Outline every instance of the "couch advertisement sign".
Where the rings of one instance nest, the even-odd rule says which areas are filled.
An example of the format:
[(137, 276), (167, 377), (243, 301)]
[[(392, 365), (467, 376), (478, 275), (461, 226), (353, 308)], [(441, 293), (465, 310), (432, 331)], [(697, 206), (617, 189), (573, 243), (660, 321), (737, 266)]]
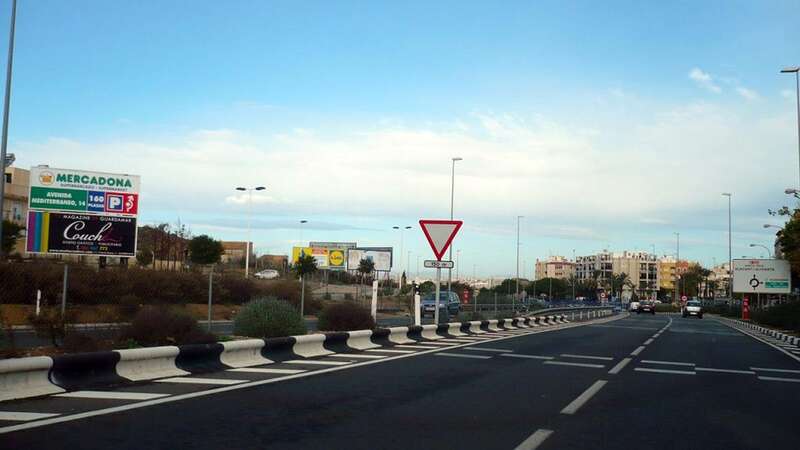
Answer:
[(784, 260), (770, 259), (733, 259), (733, 292), (740, 293), (787, 294), (791, 292), (791, 281), (790, 266), (788, 262)]
[(31, 168), (30, 181), (29, 209), (36, 210), (69, 211), (114, 215), (136, 216), (138, 212), (139, 175), (115, 174), (51, 168), (46, 166), (35, 166)]
[(114, 256), (131, 257), (135, 256), (137, 230), (135, 217), (128, 217), (36, 211), (30, 211), (28, 217), (27, 251), (31, 253), (66, 254), (89, 254), (103, 256)]
[(374, 270), (379, 271), (391, 271), (392, 265), (392, 247), (370, 247), (368, 248), (360, 248), (348, 250), (347, 269), (351, 271), (357, 270), (360, 262), (363, 259), (371, 260), (374, 264)]

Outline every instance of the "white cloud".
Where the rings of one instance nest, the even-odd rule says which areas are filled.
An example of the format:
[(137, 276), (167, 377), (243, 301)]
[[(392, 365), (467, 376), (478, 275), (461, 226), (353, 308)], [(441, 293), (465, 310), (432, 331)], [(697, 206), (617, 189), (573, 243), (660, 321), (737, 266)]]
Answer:
[(781, 90), (780, 95), (784, 98), (791, 100), (795, 100), (796, 96), (796, 94), (794, 91), (786, 89), (787, 90)]
[(713, 77), (708, 73), (703, 71), (696, 67), (689, 72), (688, 77), (701, 87), (706, 89), (714, 93), (721, 93), (721, 89), (714, 81)]
[(736, 92), (745, 99), (749, 101), (760, 100), (760, 95), (753, 90), (742, 87), (737, 87)]

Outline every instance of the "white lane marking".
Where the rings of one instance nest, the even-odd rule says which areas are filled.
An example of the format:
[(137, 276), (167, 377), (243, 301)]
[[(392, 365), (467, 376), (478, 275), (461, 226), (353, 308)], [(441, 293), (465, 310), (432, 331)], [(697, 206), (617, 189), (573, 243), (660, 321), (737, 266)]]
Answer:
[(712, 372), (729, 373), (742, 374), (746, 374), (755, 375), (754, 371), (741, 370), (725, 369), (710, 368), (698, 367), (693, 368), (695, 371)]
[(453, 339), (445, 338), (447, 339), (442, 339), (436, 342), (456, 343), (461, 343), (465, 342), (454, 338)]
[(695, 372), (676, 370), (663, 369), (645, 368), (640, 368), (638, 367), (634, 369), (635, 371), (644, 372), (663, 373), (670, 374), (693, 375), (695, 375)]
[(244, 368), (240, 368), (228, 369), (228, 371), (233, 372), (252, 373), (275, 374), (283, 374), (285, 375), (306, 372), (306, 370), (296, 369), (285, 369), (263, 368), (258, 368), (246, 367)]
[(778, 372), (783, 373), (793, 373), (800, 374), (800, 370), (778, 369), (768, 368), (754, 367), (750, 367), (751, 370), (758, 371)]
[(385, 355), (370, 355), (356, 354), (338, 353), (334, 353), (336, 354), (326, 355), (326, 357), (337, 357), (357, 359), (378, 359), (385, 358)]
[[(410, 354), (401, 355), (379, 360), (369, 360), (339, 367), (331, 367), (303, 373), (254, 381), (236, 385), (219, 387), (183, 394), (174, 395), (164, 398), (124, 404), (117, 406), (56, 417), (47, 418), (37, 421), (0, 427), (0, 434), (4, 434), (56, 424), (75, 421), (93, 417), (101, 416), (163, 404), (208, 396), (291, 380), (345, 370), (355, 367), (360, 367), (427, 354), (431, 354), (441, 351), (435, 348)], [(586, 322), (569, 324), (561, 329), (586, 326)], [(613, 316), (604, 320), (608, 322), (619, 320), (627, 316)], [(452, 348), (460, 348), (475, 345), (472, 343), (465, 343)], [(544, 332), (557, 331), (551, 328), (539, 331)], [(515, 337), (511, 337), (496, 339), (499, 341)]]
[(426, 342), (418, 342), (417, 344), (423, 345), (438, 346), (451, 346), (455, 344), (451, 343), (434, 341), (428, 341)]
[(630, 326), (613, 325), (595, 324), (591, 324), (587, 326), (594, 327), (615, 328), (619, 328), (637, 330), (648, 330), (646, 331), (658, 330), (658, 328), (638, 327), (634, 326), (628, 327)]
[(20, 412), (0, 411), (0, 421), (29, 421), (51, 417), (60, 415), (59, 414), (47, 413), (36, 413)]
[[(796, 361), (800, 362), (800, 357), (765, 340), (760, 337), (755, 335), (748, 331), (743, 330), (738, 328), (724, 320), (718, 319), (717, 322), (729, 327), (743, 334), (772, 347), (777, 350), (783, 353)], [(756, 370), (752, 368), (752, 366), (751, 369)]]
[(483, 341), (492, 338), (474, 337), (469, 337), (466, 336), (462, 337), (456, 337), (455, 339), (459, 341)]
[(514, 450), (534, 450), (540, 446), (553, 432), (552, 430), (543, 429), (539, 429), (536, 431), (524, 441), (517, 446)]
[(800, 383), (800, 379), (787, 378), (775, 377), (762, 376), (758, 376), (758, 380), (774, 381), (791, 382), (795, 382)]
[(490, 359), (491, 357), (492, 356), (476, 355), (458, 354), (452, 353), (448, 353), (440, 352), (435, 354), (438, 356), (442, 356), (455, 357), (463, 358), (482, 359)]
[(646, 340), (643, 344), (645, 346), (646, 346), (652, 343), (653, 342), (653, 338), (650, 338)]
[(598, 380), (593, 384), (585, 391), (563, 409), (561, 410), (561, 414), (574, 414), (593, 396), (608, 382), (604, 380)]
[(613, 367), (608, 373), (611, 374), (616, 374), (620, 372), (632, 359), (628, 357), (626, 357)]
[(281, 363), (290, 364), (294, 364), (321, 365), (338, 366), (351, 364), (349, 362), (339, 361), (330, 361), (308, 360), (290, 360), (288, 361), (284, 361)]
[(551, 360), (555, 358), (551, 356), (549, 356), (529, 355), (519, 354), (503, 354), (499, 356), (522, 358), (530, 359), (545, 360)]
[(386, 349), (368, 349), (367, 352), (374, 352), (393, 353), (398, 354), (415, 353), (414, 350), (406, 350)]
[(428, 350), (433, 349), (437, 349), (438, 347), (427, 346), (417, 345), (409, 345), (403, 344), (401, 345), (396, 346), (398, 347), (407, 348), (420, 349), (424, 349)]
[(469, 347), (464, 350), (477, 351), (495, 352), (506, 353), (512, 353), (513, 351), (514, 350), (507, 349), (503, 349), (484, 347)]
[(172, 378), (169, 378), (153, 380), (154, 382), (167, 383), (190, 384), (226, 385), (244, 383), (250, 380), (226, 379), (198, 378), (176, 377)]
[(81, 398), (96, 399), (136, 400), (148, 400), (168, 396), (169, 394), (142, 393), (118, 391), (113, 392), (107, 391), (90, 391), (79, 391), (71, 392), (55, 395), (55, 397)]
[(695, 364), (693, 363), (677, 362), (668, 361), (652, 360), (641, 360), (640, 363), (651, 364), (671, 365), (684, 366), (695, 366)]
[(555, 361), (551, 361), (549, 360), (544, 362), (544, 364), (559, 365), (579, 367), (594, 368), (603, 368), (606, 366), (599, 364), (577, 363), (571, 362)]
[(632, 352), (631, 353), (632, 356), (636, 356), (644, 350), (645, 348), (644, 346), (640, 346)]
[(559, 356), (564, 357), (572, 358), (587, 359), (600, 360), (609, 361), (613, 361), (614, 357), (592, 356), (585, 355), (569, 354), (562, 354)]

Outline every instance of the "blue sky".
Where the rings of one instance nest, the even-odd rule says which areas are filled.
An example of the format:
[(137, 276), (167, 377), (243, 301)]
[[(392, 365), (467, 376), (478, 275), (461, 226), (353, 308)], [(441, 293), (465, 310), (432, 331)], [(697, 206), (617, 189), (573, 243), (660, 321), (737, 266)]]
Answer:
[[(269, 186), (254, 202), (253, 239), (258, 250), (285, 253), (299, 240), (356, 240), (366, 244), (399, 246), (399, 237), (390, 227), (449, 214), (449, 157), (464, 156), (457, 168), (456, 215), (466, 221), (458, 242), (463, 272), (497, 276), (514, 273), (515, 217), (522, 214), (522, 261), (554, 254), (589, 253), (605, 248), (674, 252), (674, 231), (682, 234), (682, 255), (708, 263), (727, 259), (727, 213), (722, 191), (734, 192), (734, 257), (757, 254), (747, 244), (771, 241), (761, 224), (771, 221), (765, 210), (788, 203), (782, 189), (798, 183), (793, 79), (778, 73), (781, 67), (800, 63), (797, 2), (375, 2), (23, 1), (19, 1), (9, 146), (21, 166), (44, 164), (72, 168), (136, 173), (142, 176), (141, 222), (184, 221), (193, 231), (227, 239), (244, 239), (245, 203), (232, 189), (236, 184)], [(419, 230), (405, 235), (413, 273), (417, 256), (430, 257)], [(0, 6), (0, 23), (7, 32), (9, 1)], [(298, 220), (310, 220), (302, 232)]]

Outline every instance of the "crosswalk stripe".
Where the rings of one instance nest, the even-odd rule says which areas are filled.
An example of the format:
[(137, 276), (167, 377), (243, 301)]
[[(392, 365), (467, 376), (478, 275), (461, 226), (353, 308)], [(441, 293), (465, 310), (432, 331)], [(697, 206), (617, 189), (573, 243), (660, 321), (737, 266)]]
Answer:
[(385, 355), (369, 355), (357, 354), (339, 353), (328, 355), (325, 357), (338, 357), (358, 359), (378, 359), (385, 358)]
[(367, 352), (378, 352), (391, 353), (404, 354), (411, 353), (415, 353), (415, 351), (411, 350), (406, 350), (386, 349), (368, 349)]
[(334, 366), (345, 365), (350, 364), (350, 362), (338, 361), (329, 361), (307, 360), (292, 360), (288, 361), (283, 361), (283, 363), (288, 364), (296, 364), (319, 365), (327, 365)]
[(299, 373), (306, 372), (306, 370), (296, 369), (286, 369), (264, 368), (250, 368), (246, 367), (244, 368), (240, 368), (228, 369), (229, 372), (255, 373), (272, 374), (285, 374), (287, 375)]
[(172, 377), (174, 378), (169, 378), (153, 380), (154, 382), (167, 383), (190, 384), (198, 384), (221, 385), (230, 385), (242, 383), (249, 381), (250, 380), (226, 379), (198, 378), (180, 377)]
[(74, 391), (55, 395), (55, 397), (80, 398), (95, 399), (135, 400), (148, 400), (167, 396), (170, 394), (143, 393), (118, 391)]
[(0, 420), (7, 421), (30, 421), (50, 417), (57, 416), (60, 414), (48, 413), (36, 413), (22, 412), (4, 411), (0, 411)]

